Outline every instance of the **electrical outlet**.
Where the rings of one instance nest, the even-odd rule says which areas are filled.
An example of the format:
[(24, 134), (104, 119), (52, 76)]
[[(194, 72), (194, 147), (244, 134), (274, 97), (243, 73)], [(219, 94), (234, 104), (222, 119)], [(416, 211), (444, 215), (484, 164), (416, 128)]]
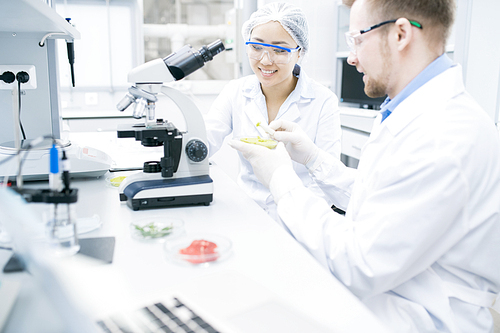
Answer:
[[(36, 73), (34, 65), (0, 65), (0, 75), (6, 72), (10, 71), (15, 75), (19, 72), (23, 71), (29, 74), (29, 81), (26, 83), (21, 83), (21, 90), (32, 89), (37, 89)], [(9, 84), (1, 80), (0, 81), (0, 89), (7, 90), (12, 90), (14, 84), (18, 84), (17, 80)]]

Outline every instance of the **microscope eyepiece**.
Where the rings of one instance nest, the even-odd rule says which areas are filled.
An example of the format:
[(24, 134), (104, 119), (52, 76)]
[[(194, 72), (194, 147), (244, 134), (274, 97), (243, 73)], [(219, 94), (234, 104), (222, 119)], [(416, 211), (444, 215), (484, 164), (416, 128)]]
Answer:
[(211, 61), (213, 58), (215, 56), (221, 52), (225, 50), (225, 48), (221, 40), (217, 40), (212, 43), (206, 46), (203, 46), (199, 51), (203, 58), (205, 62)]
[(175, 80), (179, 80), (185, 77), (204, 66), (205, 63), (212, 60), (214, 56), (223, 51), (225, 48), (221, 40), (217, 40), (207, 46), (201, 47), (199, 51), (194, 50), (191, 45), (187, 45), (163, 59), (164, 62), (170, 71)]
[[(128, 80), (135, 83), (135, 86), (129, 88), (129, 92), (117, 105), (118, 110), (122, 111), (129, 107), (132, 103), (135, 103), (135, 109), (133, 115), (137, 119), (141, 118), (145, 109), (148, 111), (149, 117), (154, 117), (154, 104), (157, 100), (156, 95), (160, 90), (155, 89), (159, 87), (165, 82), (175, 81), (180, 80), (197, 70), (203, 67), (206, 62), (211, 61), (213, 57), (225, 50), (225, 48), (221, 40), (216, 40), (210, 44), (202, 47), (198, 50), (193, 49), (191, 45), (186, 45), (177, 51), (162, 59), (156, 59), (148, 62), (135, 68), (129, 73)], [(0, 75), (0, 80), (1, 78), (6, 75)]]

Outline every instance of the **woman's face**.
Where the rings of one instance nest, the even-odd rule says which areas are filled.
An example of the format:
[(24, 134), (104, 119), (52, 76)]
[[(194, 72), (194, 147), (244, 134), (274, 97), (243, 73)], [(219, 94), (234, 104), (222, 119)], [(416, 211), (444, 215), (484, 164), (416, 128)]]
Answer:
[[(257, 60), (249, 58), (250, 65), (263, 87), (279, 87), (282, 83), (284, 87), (293, 78), (292, 73), (293, 69), (299, 58), (298, 52), (293, 52), (290, 61), (286, 64), (277, 64), (272, 61), (267, 53), (265, 53), (261, 60)], [(275, 45), (293, 49), (297, 48), (297, 44), (279, 22), (271, 21), (270, 22), (257, 26), (251, 31), (250, 41)]]

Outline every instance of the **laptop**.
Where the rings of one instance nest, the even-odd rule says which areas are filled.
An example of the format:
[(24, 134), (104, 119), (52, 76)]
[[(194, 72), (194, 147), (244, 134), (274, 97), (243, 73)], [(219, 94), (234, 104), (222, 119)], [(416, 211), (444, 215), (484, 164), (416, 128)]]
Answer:
[(271, 332), (331, 332), (335, 330), (298, 311), (260, 284), (248, 277), (234, 270), (226, 270), (206, 275), (166, 290), (159, 290), (157, 296), (141, 298), (133, 295), (124, 274), (112, 265), (104, 265), (89, 257), (78, 255), (66, 258), (55, 258), (47, 253), (43, 245), (29, 240), (37, 238), (29, 231), (36, 229), (29, 226), (39, 222), (38, 218), (20, 196), (10, 189), (0, 188), (0, 221), (11, 235), (17, 255), (23, 262), (26, 268), (46, 291), (65, 327), (65, 332), (223, 332), (239, 333), (256, 332), (262, 333)]

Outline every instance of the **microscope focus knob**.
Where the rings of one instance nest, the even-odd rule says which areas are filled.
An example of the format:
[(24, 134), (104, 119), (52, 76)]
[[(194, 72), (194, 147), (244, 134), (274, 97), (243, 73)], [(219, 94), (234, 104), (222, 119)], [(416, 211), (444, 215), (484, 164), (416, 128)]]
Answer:
[(186, 145), (186, 153), (189, 159), (193, 161), (194, 162), (200, 162), (204, 160), (208, 155), (208, 149), (206, 145), (203, 141), (196, 139), (191, 139)]
[(156, 173), (161, 172), (161, 163), (158, 161), (147, 161), (149, 162), (144, 162), (143, 167), (143, 172), (148, 173)]

